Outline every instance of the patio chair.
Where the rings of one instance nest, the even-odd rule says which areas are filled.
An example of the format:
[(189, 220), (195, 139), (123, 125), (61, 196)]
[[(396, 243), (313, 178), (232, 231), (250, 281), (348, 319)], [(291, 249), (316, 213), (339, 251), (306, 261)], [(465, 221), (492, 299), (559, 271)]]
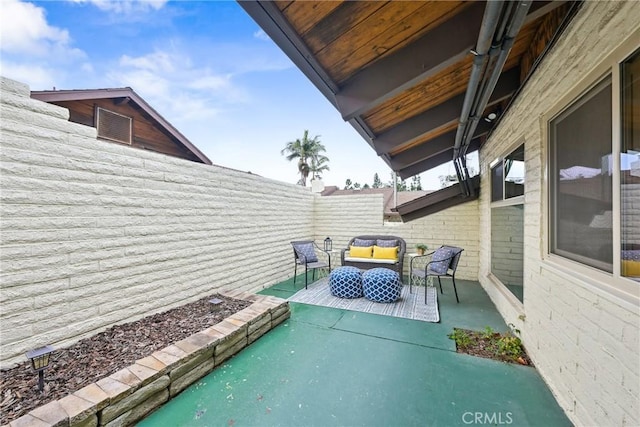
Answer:
[(308, 271), (312, 270), (312, 280), (315, 280), (315, 273), (317, 269), (330, 269), (330, 257), (329, 262), (325, 262), (319, 259), (315, 249), (317, 249), (329, 257), (330, 255), (315, 244), (315, 242), (311, 240), (304, 240), (300, 241), (293, 241), (291, 242), (294, 254), (294, 286), (297, 278), (297, 266), (304, 266), (305, 270), (305, 289), (307, 289), (308, 283)]
[[(428, 277), (437, 277), (441, 293), (443, 293), (441, 281), (441, 277), (451, 277), (457, 302), (459, 303), (455, 280), (455, 274), (457, 269), (461, 254), (464, 249), (453, 246), (443, 245), (435, 251), (421, 256), (415, 256), (411, 261), (410, 276), (410, 292), (412, 287), (413, 278), (423, 279), (426, 287)], [(431, 256), (431, 260), (424, 265), (424, 267), (414, 266), (414, 261), (419, 261), (420, 258), (428, 257)], [(427, 302), (427, 294), (425, 291), (425, 305)]]

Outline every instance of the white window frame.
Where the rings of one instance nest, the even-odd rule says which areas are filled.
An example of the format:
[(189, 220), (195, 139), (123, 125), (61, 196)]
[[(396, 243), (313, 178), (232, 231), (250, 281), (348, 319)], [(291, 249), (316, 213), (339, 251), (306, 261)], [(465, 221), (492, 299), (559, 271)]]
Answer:
[[(503, 282), (494, 274), (492, 269), (493, 257), (493, 247), (490, 241), (489, 248), (489, 266), (488, 277), (507, 299), (514, 308), (520, 310), (520, 314), (523, 314), (524, 302), (519, 300)], [(523, 205), (523, 209), (526, 210), (525, 195), (523, 195), (504, 199), (504, 168), (503, 171), (503, 199), (491, 202), (492, 194), (490, 196), (490, 203), (489, 224), (490, 228), (489, 235), (491, 240), (494, 225), (492, 219), (493, 209), (503, 207), (519, 205)], [(518, 141), (509, 146), (503, 152), (504, 154), (492, 161), (488, 168), (490, 183), (490, 192), (493, 188), (493, 168), (499, 163), (504, 163), (504, 159), (510, 155), (522, 145), (524, 146), (525, 154), (525, 194), (527, 186), (526, 167), (526, 142), (524, 138), (518, 138)], [(523, 267), (523, 289), (525, 280), (524, 275), (524, 264)], [(523, 242), (523, 250), (525, 245)]]
[[(620, 167), (621, 137), (621, 87), (620, 76), (621, 64), (633, 54), (640, 47), (637, 37), (631, 36), (605, 58), (541, 117), (543, 160), (544, 164), (543, 171), (542, 202), (544, 215), (541, 251), (542, 258), (546, 264), (605, 292), (637, 305), (640, 300), (640, 285), (632, 279), (621, 276), (621, 219), (621, 190)], [(583, 95), (600, 83), (607, 75), (611, 75), (612, 100), (612, 156), (613, 160), (612, 189), (613, 231), (613, 273), (609, 273), (550, 252), (550, 176), (550, 123)]]

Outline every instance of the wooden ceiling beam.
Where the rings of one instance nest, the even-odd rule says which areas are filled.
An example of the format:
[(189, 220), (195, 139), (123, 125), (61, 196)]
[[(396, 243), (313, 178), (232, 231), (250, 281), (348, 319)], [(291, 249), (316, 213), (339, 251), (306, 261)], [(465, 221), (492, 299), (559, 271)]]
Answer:
[[(464, 94), (461, 94), (424, 112), (406, 120), (398, 125), (383, 133), (373, 140), (373, 143), (377, 153), (387, 153), (391, 151), (395, 148), (407, 142), (426, 134), (435, 129), (459, 118), (464, 100)], [(501, 101), (511, 96), (518, 88), (520, 83), (519, 78), (520, 72), (517, 67), (502, 74), (490, 99), (489, 104), (493, 104)]]
[[(413, 176), (441, 165), (453, 159), (453, 144), (451, 148), (436, 155), (422, 160), (407, 167), (396, 170), (398, 176), (402, 179), (407, 179)], [(480, 148), (482, 139), (478, 137), (471, 141), (468, 151), (471, 152), (475, 151)]]
[(454, 130), (437, 137), (431, 140), (413, 148), (402, 152), (390, 157), (390, 162), (393, 170), (402, 169), (430, 157), (432, 157), (448, 150), (452, 149), (454, 144), (456, 131)]
[[(421, 162), (428, 158), (436, 156), (444, 152), (451, 150), (454, 146), (456, 131), (451, 131), (422, 144), (407, 150), (401, 152), (396, 155), (389, 158), (390, 164), (393, 170), (397, 170), (406, 168), (410, 166)], [(478, 125), (474, 137), (475, 138), (490, 131), (493, 125), (483, 120)], [(451, 155), (449, 160), (453, 160), (453, 151)]]
[(429, 32), (423, 37), (392, 54), (385, 57), (358, 72), (347, 81), (336, 94), (336, 102), (343, 119), (347, 121), (434, 74), (464, 58), (474, 46), (477, 39), (484, 11), (485, 2), (478, 2), (465, 9), (459, 14)]

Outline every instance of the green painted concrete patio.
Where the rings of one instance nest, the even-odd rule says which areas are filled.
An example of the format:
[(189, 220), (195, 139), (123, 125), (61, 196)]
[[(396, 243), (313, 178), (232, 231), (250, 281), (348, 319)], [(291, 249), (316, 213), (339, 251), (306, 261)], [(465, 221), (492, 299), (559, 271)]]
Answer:
[[(405, 426), (503, 425), (526, 426), (564, 426), (572, 425), (535, 369), (456, 353), (454, 342), (447, 337), (454, 327), (481, 330), (487, 326), (503, 332), (508, 328), (478, 282), (457, 280), (461, 304), (456, 304), (451, 283), (444, 283), (444, 295), (438, 294), (441, 323), (431, 323), (295, 303), (291, 303), (292, 314), (290, 319), (255, 342), (141, 422), (140, 426)], [(292, 279), (260, 292), (286, 298), (305, 284), (299, 279), (294, 289)]]

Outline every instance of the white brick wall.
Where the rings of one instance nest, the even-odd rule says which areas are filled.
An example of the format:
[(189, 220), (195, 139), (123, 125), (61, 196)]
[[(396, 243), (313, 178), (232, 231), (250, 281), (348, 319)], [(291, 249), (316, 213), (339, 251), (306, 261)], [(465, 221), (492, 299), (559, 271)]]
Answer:
[(0, 104), (2, 143), (0, 152), (1, 192), (0, 253), (1, 257), (0, 318), (2, 349), (0, 365), (5, 366), (24, 359), (24, 351), (45, 344), (62, 347), (117, 323), (130, 321), (189, 302), (208, 293), (230, 289), (255, 291), (292, 276), (291, 239), (314, 238), (319, 242), (331, 235), (336, 248), (342, 248), (356, 234), (393, 234), (405, 237), (410, 252), (419, 241), (434, 247), (446, 243), (464, 247), (458, 274), (459, 278), (476, 280), (478, 268), (478, 201), (471, 202), (408, 224), (383, 225), (382, 195), (319, 197), (307, 189), (216, 166), (210, 166), (97, 140), (95, 129), (68, 122), (68, 110), (30, 99), (28, 86), (4, 78), (0, 80), (2, 98)]
[[(373, 195), (353, 195), (321, 197), (316, 195), (314, 211), (314, 230), (315, 238), (319, 242), (328, 236), (332, 238), (334, 249), (344, 249), (351, 238), (357, 235), (371, 234), (382, 235), (395, 235), (405, 239), (407, 246), (407, 253), (414, 252), (416, 243), (425, 243), (431, 248), (436, 248), (443, 244), (458, 246), (464, 249), (456, 275), (459, 279), (478, 280), (478, 250), (479, 246), (478, 235), (479, 231), (478, 222), (479, 213), (477, 200), (450, 208), (432, 215), (406, 223), (383, 223), (383, 195)], [(405, 275), (409, 267), (409, 259), (405, 258)]]
[(2, 78), (0, 167), (2, 192), (0, 210), (1, 254), (0, 325), (2, 347), (1, 366), (24, 360), (24, 351), (46, 344), (62, 347), (117, 323), (126, 322), (188, 302), (213, 292), (231, 289), (256, 291), (293, 275), (290, 240), (314, 238), (320, 243), (327, 236), (332, 236), (336, 248), (342, 248), (356, 234), (395, 234), (407, 239), (408, 252), (420, 241), (432, 247), (447, 243), (464, 247), (458, 274), (459, 278), (476, 280), (478, 268), (478, 201), (474, 201), (408, 224), (383, 225), (382, 195), (320, 197), (303, 188), (220, 167), (204, 165), (98, 140), (94, 129), (68, 122), (68, 110), (30, 99), (28, 86)]
[[(546, 152), (543, 146), (543, 133), (547, 127), (542, 117), (624, 40), (634, 33), (639, 44), (640, 9), (637, 2), (586, 2), (555, 47), (545, 59), (481, 151), (482, 189), (480, 203), (480, 280), (507, 322), (514, 323), (522, 331), (525, 344), (537, 367), (575, 425), (601, 426), (608, 425), (640, 426), (640, 317), (637, 301), (624, 300), (602, 289), (608, 284), (542, 259), (545, 210), (543, 200), (544, 179), (542, 174)], [(525, 242), (524, 313), (510, 303), (509, 299), (487, 276), (490, 270), (490, 181), (488, 164), (495, 158), (507, 154), (510, 147), (525, 141), (526, 181), (525, 206)], [(518, 319), (519, 314), (526, 314), (526, 321)]]
[(209, 293), (230, 289), (254, 291), (288, 278), (292, 273), (290, 240), (313, 237), (314, 196), (307, 189), (219, 167), (205, 165), (96, 140), (95, 129), (67, 122), (68, 110), (30, 99), (28, 86), (3, 78), (0, 82), (1, 145), (0, 152), (1, 194), (0, 251), (1, 257), (0, 324), (2, 348), (0, 364), (5, 366), (24, 359), (24, 351), (45, 344), (63, 346), (119, 322), (129, 321), (191, 301)]

